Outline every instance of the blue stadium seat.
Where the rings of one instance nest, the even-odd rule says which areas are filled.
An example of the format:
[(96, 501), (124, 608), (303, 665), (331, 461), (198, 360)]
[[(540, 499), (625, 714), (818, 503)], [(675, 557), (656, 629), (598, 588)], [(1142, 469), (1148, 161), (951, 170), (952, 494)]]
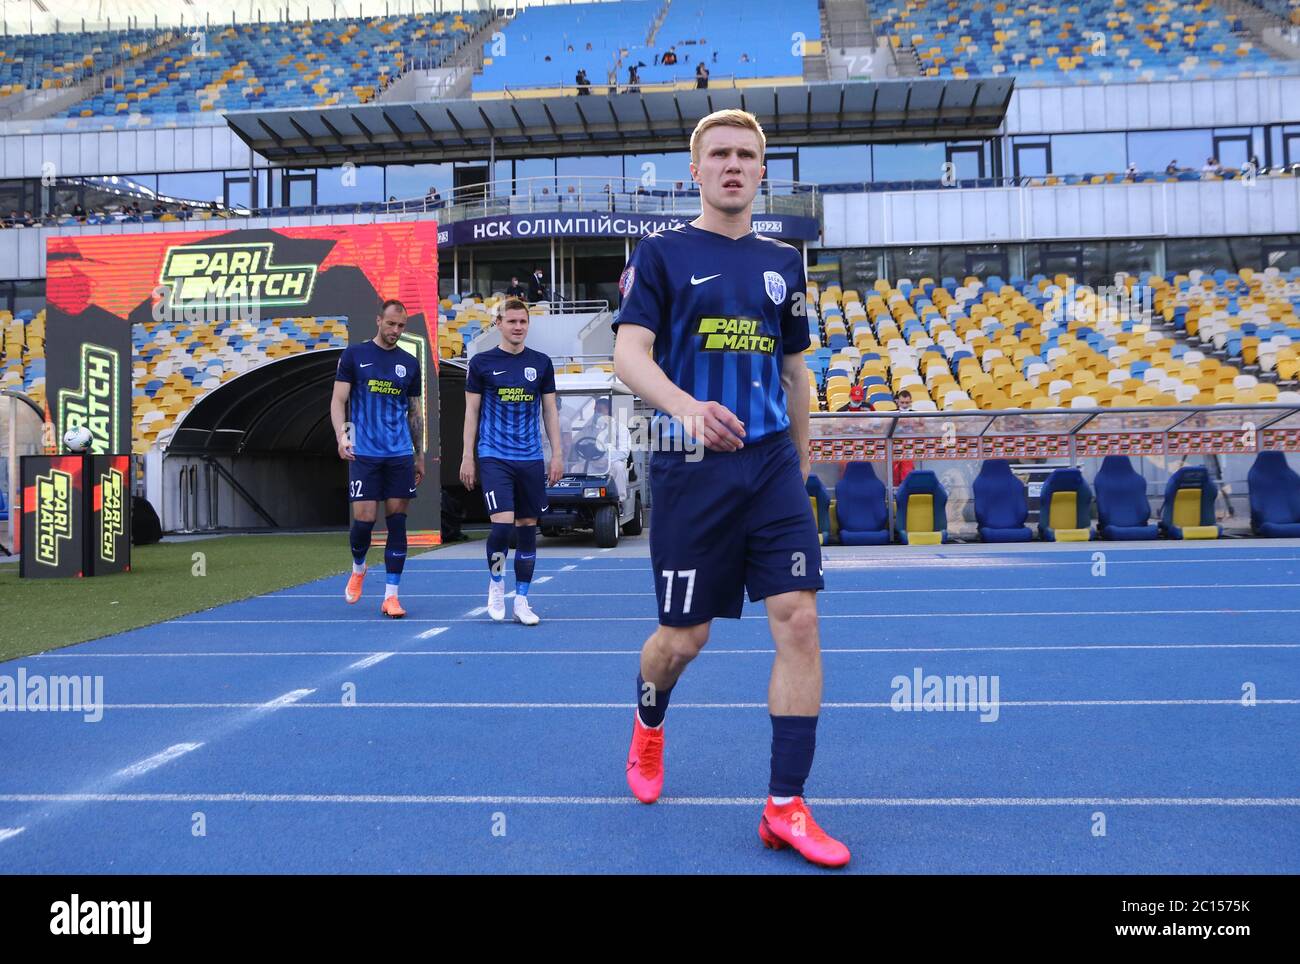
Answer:
[(1218, 489), (1204, 466), (1185, 466), (1174, 473), (1167, 482), (1164, 504), (1161, 511), (1160, 528), (1167, 537), (1175, 539), (1214, 539), (1221, 535), (1221, 527), (1215, 523), (1214, 504)]
[(1101, 466), (1094, 479), (1098, 514), (1098, 534), (1101, 539), (1120, 541), (1152, 540), (1159, 537), (1158, 526), (1151, 522), (1151, 509), (1147, 494), (1147, 481), (1133, 468), (1128, 456), (1112, 455), (1104, 458)]
[(900, 542), (905, 544), (932, 545), (948, 542), (946, 510), (947, 494), (934, 472), (929, 470), (915, 469), (906, 476), (896, 493), (897, 506), (895, 526)]
[(830, 540), (830, 512), (831, 500), (830, 495), (824, 484), (818, 476), (810, 473), (806, 485), (806, 490), (810, 498), (810, 504), (817, 522), (820, 542), (824, 545)]
[(980, 539), (985, 542), (1003, 543), (1032, 541), (1032, 531), (1025, 523), (1029, 512), (1025, 486), (1012, 472), (1009, 463), (1002, 459), (989, 459), (984, 462), (973, 484), (976, 517)]
[(850, 462), (836, 487), (835, 497), (840, 542), (846, 545), (883, 545), (889, 543), (888, 516), (885, 487), (868, 462)]
[(1038, 528), (1042, 541), (1061, 542), (1089, 541), (1091, 537), (1090, 523), (1093, 495), (1080, 470), (1076, 468), (1058, 468), (1050, 474), (1041, 489)]
[(1300, 475), (1289, 467), (1284, 453), (1271, 451), (1260, 452), (1248, 473), (1252, 531), (1257, 535), (1268, 537), (1300, 537)]

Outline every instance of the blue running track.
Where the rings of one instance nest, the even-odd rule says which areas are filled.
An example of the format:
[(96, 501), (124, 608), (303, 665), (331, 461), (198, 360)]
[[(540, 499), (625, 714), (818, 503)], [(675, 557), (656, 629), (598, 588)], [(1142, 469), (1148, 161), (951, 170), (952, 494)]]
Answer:
[[(633, 801), (623, 781), (639, 647), (656, 622), (648, 559), (548, 547), (543, 540), (532, 601), (542, 625), (493, 624), (484, 613), (485, 563), (446, 549), (410, 561), (402, 584), (407, 620), (381, 620), (382, 572), (373, 569), (361, 604), (342, 602), (344, 575), (1, 666), (0, 673), (103, 676), (106, 708), (97, 723), (73, 713), (0, 713), (0, 863), (9, 873), (488, 872), (818, 872), (792, 853), (764, 851), (755, 831), (767, 781), (770, 730), (764, 701), (772, 653), (761, 606), (747, 605), (744, 620), (717, 622), (710, 645), (678, 684), (668, 716), (665, 798), (650, 808)], [(854, 851), (850, 873), (1300, 873), (1300, 545), (1235, 542), (1214, 545), (988, 551), (984, 546), (826, 552), (827, 592), (820, 597), (826, 688), (809, 796), (819, 821)], [(981, 677), (997, 685), (997, 709), (895, 711), (895, 677)]]

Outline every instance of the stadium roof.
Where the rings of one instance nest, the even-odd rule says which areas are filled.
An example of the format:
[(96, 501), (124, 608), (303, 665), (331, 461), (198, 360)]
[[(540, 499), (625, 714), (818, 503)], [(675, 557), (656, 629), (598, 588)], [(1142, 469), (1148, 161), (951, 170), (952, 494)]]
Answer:
[(821, 145), (879, 140), (991, 136), (998, 131), (1010, 102), (1014, 81), (1002, 79), (923, 79), (867, 83), (823, 83), (787, 86), (676, 90), (538, 98), (382, 103), (307, 109), (295, 108), (229, 112), (225, 120), (239, 137), (271, 163), (291, 166), (485, 159), (494, 145), (497, 160), (561, 154), (597, 154), (685, 150), (697, 118), (716, 110), (735, 106), (755, 113), (764, 126), (770, 146)]

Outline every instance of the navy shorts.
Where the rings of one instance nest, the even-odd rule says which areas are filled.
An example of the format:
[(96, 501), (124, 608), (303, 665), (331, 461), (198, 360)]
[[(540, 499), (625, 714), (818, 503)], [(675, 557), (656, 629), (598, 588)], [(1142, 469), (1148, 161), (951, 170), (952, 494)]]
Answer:
[(479, 480), (488, 513), (513, 512), (516, 518), (539, 518), (547, 506), (545, 491), (545, 468), (543, 460), (516, 461), (487, 457), (479, 459)]
[(820, 539), (802, 477), (799, 457), (788, 433), (782, 432), (731, 453), (706, 452), (701, 461), (687, 462), (684, 453), (658, 452), (652, 457), (650, 471), (651, 498), (650, 548), (660, 624), (671, 626), (696, 625), (715, 618), (740, 618), (746, 589), (751, 601), (790, 591), (823, 588)]
[(367, 501), (382, 501), (388, 499), (412, 499), (416, 497), (416, 484), (414, 476), (414, 456), (381, 458), (358, 456), (349, 462), (349, 498), (350, 502)]

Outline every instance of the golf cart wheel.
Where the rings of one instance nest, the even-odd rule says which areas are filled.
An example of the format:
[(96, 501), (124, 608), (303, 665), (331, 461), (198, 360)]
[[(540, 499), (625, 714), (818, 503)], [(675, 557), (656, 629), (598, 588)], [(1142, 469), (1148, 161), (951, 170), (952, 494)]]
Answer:
[(619, 538), (617, 507), (613, 505), (607, 505), (597, 508), (594, 517), (594, 528), (596, 543), (599, 548), (612, 548), (617, 546)]
[(635, 508), (632, 518), (622, 527), (622, 534), (626, 536), (636, 536), (641, 534), (643, 530), (643, 509), (639, 493), (635, 499)]

